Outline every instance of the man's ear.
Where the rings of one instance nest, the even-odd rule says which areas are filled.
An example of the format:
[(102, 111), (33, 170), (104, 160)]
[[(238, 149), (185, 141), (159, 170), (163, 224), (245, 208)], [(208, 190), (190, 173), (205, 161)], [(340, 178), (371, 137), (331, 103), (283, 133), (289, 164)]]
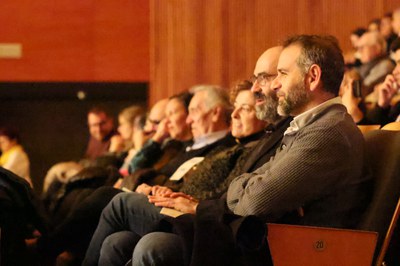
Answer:
[(212, 111), (212, 121), (214, 122), (218, 122), (220, 118), (222, 110), (223, 109), (219, 106), (217, 106), (213, 108)]
[(313, 64), (309, 69), (306, 79), (307, 84), (309, 85), (310, 91), (313, 91), (321, 85), (321, 76), (322, 72), (320, 66)]

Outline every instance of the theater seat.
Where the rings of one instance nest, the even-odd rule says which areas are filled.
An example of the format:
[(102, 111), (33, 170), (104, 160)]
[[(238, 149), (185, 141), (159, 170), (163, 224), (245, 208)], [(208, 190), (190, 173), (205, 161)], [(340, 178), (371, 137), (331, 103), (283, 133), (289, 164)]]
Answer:
[[(374, 259), (378, 265), (382, 265), (384, 254), (378, 255), (382, 249), (383, 254), (384, 252), (383, 245), (391, 239), (385, 239), (388, 230), (399, 200), (400, 190), (400, 132), (396, 131), (378, 130), (369, 132), (365, 136), (367, 148), (366, 163), (370, 166), (373, 173), (374, 181), (374, 188), (372, 200), (360, 225), (360, 229), (365, 230), (378, 232), (379, 234), (377, 245), (375, 252)], [(380, 262), (377, 260), (379, 256)]]
[(380, 129), (380, 125), (358, 125), (358, 127), (364, 136), (367, 132), (374, 130), (376, 130)]
[[(268, 224), (268, 241), (275, 266), (283, 265), (287, 266), (312, 265), (372, 265), (381, 265), (389, 242), (399, 214), (400, 176), (400, 131), (373, 130), (365, 134), (366, 144), (366, 162), (371, 168), (374, 180), (373, 195), (358, 230), (348, 230), (298, 226)], [(377, 238), (374, 232), (379, 233)]]
[(383, 130), (398, 131), (400, 131), (400, 122), (391, 122), (393, 123), (389, 123), (382, 127)]

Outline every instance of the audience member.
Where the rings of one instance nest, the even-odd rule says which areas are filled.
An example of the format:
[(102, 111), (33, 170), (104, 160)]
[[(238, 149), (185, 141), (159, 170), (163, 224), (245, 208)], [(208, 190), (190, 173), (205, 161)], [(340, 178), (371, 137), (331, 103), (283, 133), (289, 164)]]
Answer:
[(114, 130), (113, 119), (106, 109), (102, 107), (94, 107), (88, 111), (87, 120), (90, 136), (87, 148), (84, 156), (86, 159), (93, 160), (99, 156), (104, 154), (109, 151), (112, 136), (116, 135), (116, 131)]
[(353, 30), (350, 35), (350, 40), (353, 48), (356, 49), (357, 49), (358, 45), (358, 42), (362, 35), (368, 31), (364, 28), (358, 28), (354, 30)]
[(30, 162), (28, 156), (24, 150), (20, 143), (19, 135), (15, 130), (11, 128), (4, 127), (0, 129), (0, 149), (1, 153), (0, 160), (0, 166), (10, 171), (23, 178), (33, 187), (33, 184), (30, 177)]
[(400, 38), (397, 38), (392, 44), (391, 50), (392, 50), (394, 59), (396, 63), (396, 66), (391, 74), (387, 75), (384, 82), (377, 87), (378, 99), (376, 107), (371, 110), (367, 113), (367, 119), (373, 123), (384, 125), (390, 122), (396, 121), (400, 121), (400, 100), (394, 101), (395, 96), (400, 94)]
[(46, 234), (48, 229), (46, 220), (41, 209), (40, 202), (37, 198), (26, 180), (5, 169), (0, 166), (0, 226), (1, 230), (0, 265), (36, 265), (34, 261), (30, 257), (25, 244), (25, 239), (30, 238), (34, 229), (42, 234)]
[(166, 113), (165, 118), (161, 120), (153, 136), (146, 142), (144, 146), (129, 163), (129, 172), (134, 173), (140, 169), (149, 168), (154, 168), (158, 170), (177, 154), (182, 148), (184, 146), (188, 145), (192, 139), (190, 128), (186, 123), (189, 103), (192, 97), (192, 94), (186, 92), (170, 97), (166, 106), (164, 109)]
[(389, 54), (390, 52), (390, 48), (392, 43), (397, 37), (397, 35), (393, 32), (392, 23), (392, 13), (387, 13), (381, 18), (380, 23), (380, 31), (381, 35), (385, 38), (386, 42), (386, 53)]
[[(153, 196), (149, 199), (158, 206), (171, 207), (187, 213), (197, 213), (195, 217), (184, 215), (177, 218), (165, 219), (174, 227), (173, 232), (184, 232), (181, 238), (165, 233), (153, 233), (141, 238), (133, 254), (133, 265), (150, 265), (153, 261), (160, 265), (168, 265), (170, 259), (180, 265), (194, 261), (199, 265), (207, 265), (211, 263), (218, 265), (229, 265), (238, 259), (239, 254), (234, 246), (234, 242), (230, 229), (224, 229), (221, 221), (232, 221), (223, 212), (232, 212), (239, 216), (255, 215), (261, 218), (260, 227), (266, 222), (289, 223), (333, 227), (355, 228), (365, 207), (365, 201), (368, 196), (369, 176), (365, 174), (363, 165), (364, 149), (363, 137), (337, 97), (344, 70), (344, 61), (336, 40), (332, 37), (311, 36), (303, 35), (290, 38), (285, 43), (285, 48), (281, 54), (278, 65), (278, 75), (272, 83), (272, 88), (276, 91), (279, 98), (278, 114), (296, 116), (286, 131), (282, 143), (275, 156), (267, 163), (252, 173), (244, 174), (233, 180), (229, 187), (226, 201), (201, 201), (190, 208), (185, 207), (190, 199), (183, 198), (166, 201), (162, 198)], [(259, 256), (252, 252), (252, 258), (260, 259), (265, 257), (266, 251), (259, 246), (264, 242), (265, 232), (256, 233), (254, 216), (244, 218), (242, 225), (236, 232), (249, 241), (246, 225), (251, 225), (253, 239), (258, 234), (258, 241), (249, 242), (242, 250), (251, 249), (260, 251)], [(155, 239), (163, 239), (170, 248), (161, 249)], [(195, 234), (189, 233), (194, 227), (189, 225), (194, 218)], [(237, 235), (236, 240), (244, 239)], [(242, 248), (245, 243), (237, 244)], [(263, 261), (257, 261), (261, 266)]]
[[(195, 119), (198, 130), (202, 130), (208, 133), (204, 140), (209, 142), (204, 142), (205, 146), (186, 151), (184, 146), (182, 151), (166, 165), (167, 172), (175, 168), (175, 171), (179, 165), (195, 156), (204, 156), (212, 151), (216, 151), (234, 145), (233, 139), (230, 135), (226, 135), (229, 124), (225, 117), (230, 113), (230, 105), (226, 93), (221, 89), (214, 86), (201, 86), (196, 89), (197, 101), (194, 97), (195, 102), (191, 103), (191, 107), (197, 110)], [(42, 253), (54, 256), (58, 254), (65, 249), (72, 250), (77, 254), (86, 250), (90, 237), (95, 229), (101, 212), (104, 207), (113, 196), (121, 192), (121, 190), (103, 187), (97, 190), (84, 200), (54, 232), (47, 238), (40, 238), (38, 241), (38, 248)], [(167, 128), (171, 128), (171, 136), (178, 135), (182, 135), (178, 132), (185, 132), (185, 129), (179, 129), (179, 127), (187, 128), (181, 122), (186, 120), (187, 107), (184, 102), (185, 97), (172, 97), (167, 106)], [(79, 244), (75, 241), (73, 232), (80, 235)], [(178, 111), (179, 116), (177, 118), (172, 110)], [(222, 134), (216, 135), (215, 133), (221, 132), (222, 127)], [(180, 104), (176, 105), (178, 99)], [(184, 110), (183, 114), (180, 109)]]
[(357, 51), (358, 44), (359, 40), (364, 33), (368, 31), (364, 28), (357, 28), (351, 32), (350, 37), (350, 41), (352, 45), (352, 49), (350, 52), (346, 52), (344, 56), (345, 63), (347, 68), (357, 67), (361, 65), (360, 56), (360, 55)]
[(399, 8), (395, 10), (392, 15), (392, 25), (393, 31), (399, 38), (400, 36), (400, 8)]
[[(194, 139), (192, 143), (186, 143), (184, 149), (165, 165), (157, 171), (146, 172), (133, 182), (132, 190), (136, 185), (143, 184), (135, 191), (148, 194), (151, 189), (158, 189), (159, 187), (154, 185), (164, 184), (180, 166), (186, 161), (195, 157), (203, 157), (207, 155), (211, 152), (215, 152), (221, 149), (234, 145), (234, 140), (229, 132), (231, 106), (226, 91), (219, 87), (207, 85), (200, 85), (192, 88), (194, 95), (189, 104), (189, 114), (186, 119), (186, 123), (190, 126), (192, 135)], [(181, 181), (169, 183), (170, 186), (174, 185), (179, 186)]]
[(165, 116), (165, 109), (168, 102), (168, 99), (161, 99), (155, 103), (151, 109), (144, 126), (144, 131), (145, 135), (149, 138), (151, 138), (156, 131), (159, 124), (164, 118)]
[[(143, 143), (137, 142), (135, 144), (133, 138), (136, 130), (141, 130), (136, 127), (135, 123), (140, 117), (144, 115), (144, 109), (138, 106), (134, 105), (124, 109), (119, 113), (118, 117), (118, 121), (119, 125), (117, 130), (123, 142), (114, 143), (112, 139), (111, 141), (110, 152), (117, 151), (123, 151), (124, 163), (120, 169), (120, 173), (124, 176), (128, 174), (128, 166), (130, 161), (137, 152), (139, 150), (143, 147)], [(113, 147), (115, 145), (117, 146), (122, 145), (119, 147)]]
[(386, 56), (386, 44), (385, 39), (381, 36), (379, 32), (373, 31), (375, 32), (368, 32), (362, 35), (358, 43), (358, 51), (360, 55), (361, 66), (356, 68), (363, 80), (363, 85), (366, 90), (362, 92), (363, 97), (372, 92), (375, 85), (383, 81), (384, 77), (393, 70), (393, 64), (391, 60)]
[(378, 18), (374, 19), (373, 19), (369, 22), (368, 27), (368, 31), (372, 32), (374, 31), (378, 31), (376, 32), (380, 31), (380, 19)]

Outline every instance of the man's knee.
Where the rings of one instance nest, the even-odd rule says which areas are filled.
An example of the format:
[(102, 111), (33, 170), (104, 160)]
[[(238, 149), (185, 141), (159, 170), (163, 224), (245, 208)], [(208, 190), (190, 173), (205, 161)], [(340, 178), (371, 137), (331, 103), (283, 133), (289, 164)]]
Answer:
[(123, 265), (131, 258), (132, 252), (137, 242), (139, 241), (140, 237), (134, 233), (129, 231), (122, 231), (110, 235), (104, 240), (101, 248), (99, 261), (99, 265)]
[(183, 252), (182, 241), (180, 237), (174, 234), (168, 233), (158, 232), (154, 232), (143, 236), (136, 246), (133, 253), (132, 260), (132, 266), (141, 265), (155, 265), (159, 266), (176, 265), (183, 265)]

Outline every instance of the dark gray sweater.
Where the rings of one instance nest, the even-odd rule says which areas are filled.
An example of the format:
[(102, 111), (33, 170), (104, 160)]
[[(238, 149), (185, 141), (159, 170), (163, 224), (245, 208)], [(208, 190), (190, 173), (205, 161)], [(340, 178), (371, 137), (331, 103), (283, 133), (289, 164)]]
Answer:
[(354, 227), (362, 211), (362, 206), (367, 195), (366, 187), (370, 176), (364, 172), (364, 138), (342, 104), (332, 104), (325, 107), (309, 118), (295, 131), (284, 136), (281, 146), (274, 157), (267, 163), (252, 173), (244, 174), (238, 177), (230, 184), (227, 196), (227, 204), (230, 210), (240, 216), (256, 215), (268, 221), (336, 227)]

